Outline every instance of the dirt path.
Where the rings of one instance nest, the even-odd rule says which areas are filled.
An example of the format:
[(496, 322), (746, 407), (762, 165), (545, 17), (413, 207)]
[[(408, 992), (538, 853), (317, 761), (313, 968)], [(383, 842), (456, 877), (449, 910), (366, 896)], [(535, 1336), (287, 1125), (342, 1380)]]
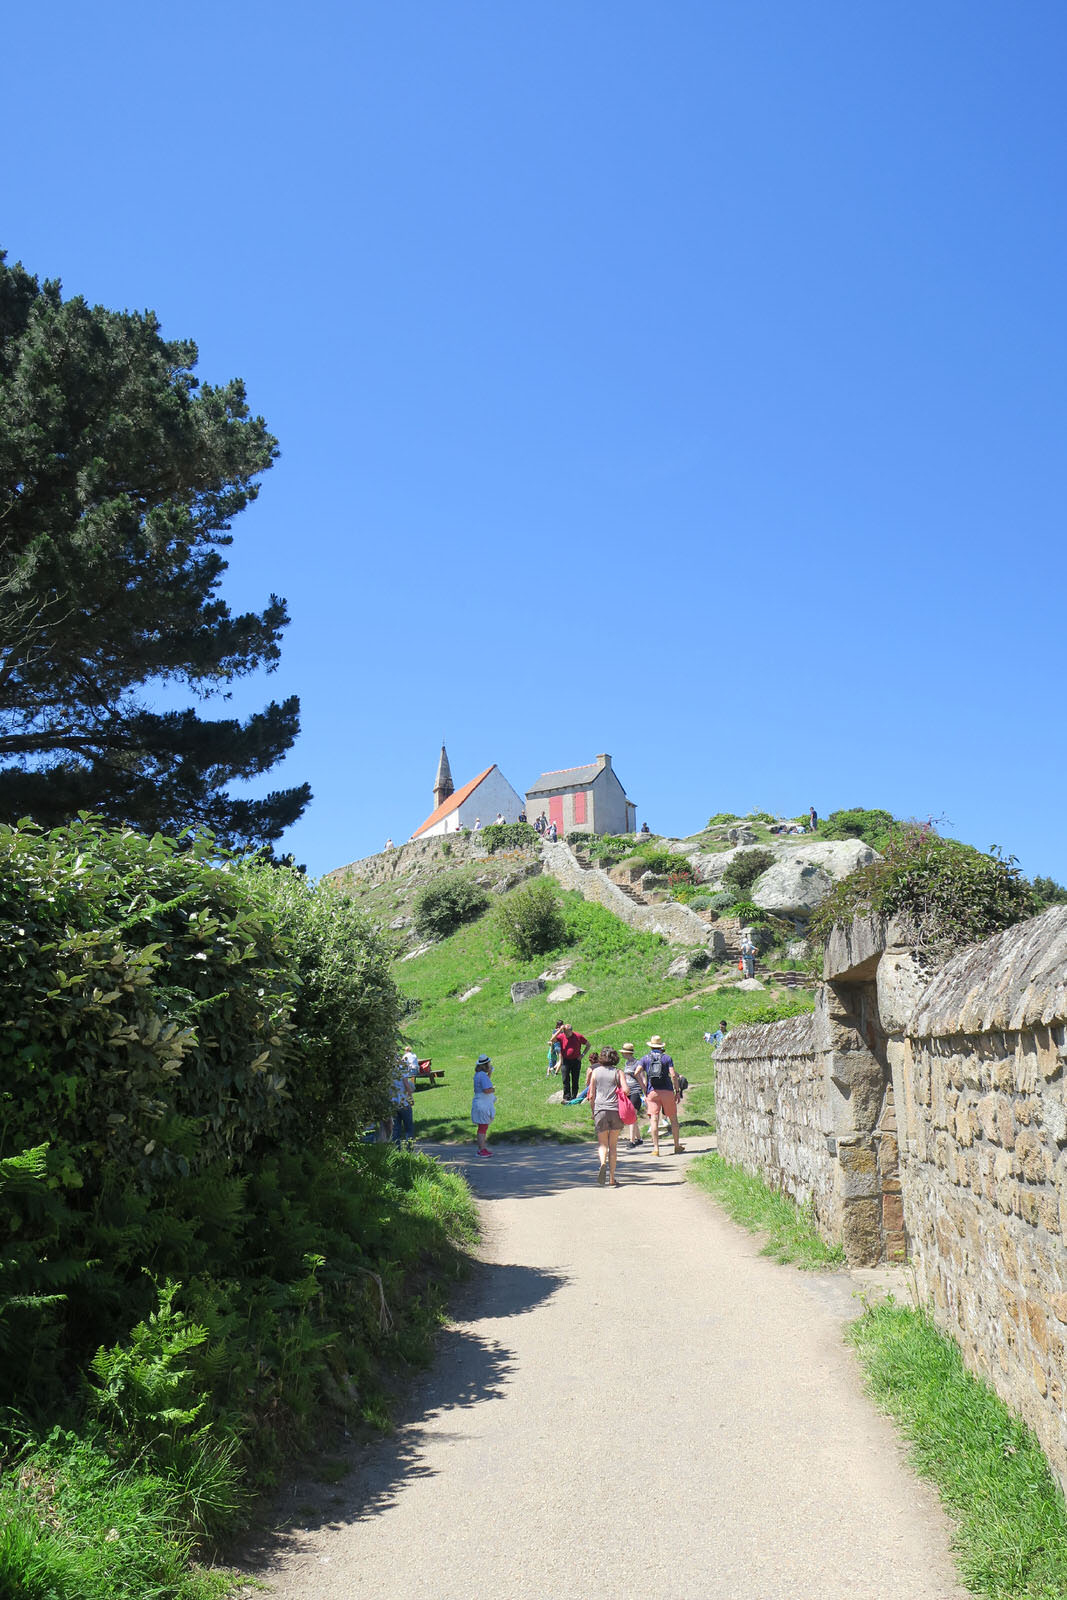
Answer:
[(686, 1157), (654, 1159), (647, 1144), (624, 1159), (618, 1191), (591, 1182), (593, 1155), (587, 1147), (503, 1147), (491, 1161), (459, 1148), (448, 1151), (481, 1196), (487, 1221), (485, 1260), (465, 1290), (432, 1372), (419, 1378), (394, 1436), (355, 1456), (354, 1471), (337, 1486), (295, 1486), (282, 1513), (294, 1522), (265, 1552), (256, 1572), (282, 1600), (583, 1600), (600, 1593), (626, 1600), (842, 1600), (896, 1593), (914, 1600), (966, 1600), (952, 1573), (946, 1525), (932, 1493), (911, 1478), (892, 1428), (866, 1401), (840, 1326), (858, 1312), (848, 1275), (807, 1276), (759, 1258), (756, 1245), (682, 1178)]

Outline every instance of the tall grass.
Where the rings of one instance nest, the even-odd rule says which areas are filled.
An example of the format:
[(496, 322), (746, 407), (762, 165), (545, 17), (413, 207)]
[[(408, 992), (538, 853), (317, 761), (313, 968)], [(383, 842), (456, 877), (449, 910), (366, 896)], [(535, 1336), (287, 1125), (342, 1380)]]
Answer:
[(869, 1310), (849, 1331), (873, 1396), (909, 1440), (916, 1470), (934, 1483), (957, 1525), (955, 1541), (958, 1565), (966, 1587), (990, 1600), (1062, 1600), (1067, 1593), (1067, 1513), (1061, 1491), (1033, 1434), (984, 1383), (965, 1371), (959, 1349), (936, 1328), (929, 1316), (888, 1301)]
[(841, 1246), (827, 1244), (816, 1231), (810, 1210), (798, 1207), (788, 1196), (772, 1191), (761, 1181), (712, 1153), (693, 1161), (687, 1170), (687, 1177), (717, 1200), (732, 1218), (750, 1231), (768, 1235), (760, 1252), (783, 1264), (792, 1264), (806, 1270), (832, 1268), (845, 1264)]

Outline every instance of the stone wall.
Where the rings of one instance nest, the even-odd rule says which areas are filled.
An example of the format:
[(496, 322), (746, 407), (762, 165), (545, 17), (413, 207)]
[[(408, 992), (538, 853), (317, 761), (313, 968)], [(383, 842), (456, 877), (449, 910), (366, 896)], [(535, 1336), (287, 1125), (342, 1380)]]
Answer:
[(810, 1202), (820, 1231), (832, 1238), (834, 1207), (834, 1165), (830, 1150), (826, 1093), (821, 1059), (816, 1047), (814, 1017), (810, 1014), (763, 1026), (739, 1026), (727, 1034), (715, 1056), (718, 1151), (726, 1159), (803, 1204)]
[[(476, 832), (468, 834), (453, 833), (446, 836), (434, 835), (405, 843), (395, 848), (354, 862), (325, 874), (325, 880), (342, 887), (348, 882), (372, 886), (431, 875), (440, 871), (489, 859), (501, 862), (503, 854), (492, 857)], [(508, 859), (521, 860), (528, 867), (539, 860), (536, 846), (528, 850), (508, 853)]]
[(725, 940), (696, 914), (680, 903), (671, 902), (655, 905), (642, 905), (632, 901), (604, 870), (594, 866), (586, 869), (579, 865), (570, 848), (561, 841), (554, 844), (547, 840), (542, 845), (541, 858), (544, 871), (556, 878), (565, 888), (576, 890), (587, 900), (603, 905), (622, 921), (637, 930), (658, 933), (672, 943), (688, 946), (705, 946), (714, 957), (725, 954)]
[[(824, 980), (809, 1038), (789, 1023), (734, 1030), (718, 1053), (716, 1091), (722, 1155), (814, 1205), (819, 1228), (855, 1262), (910, 1253), (921, 1298), (960, 1346), (965, 1362), (1032, 1426), (1061, 1481), (1067, 1486), (1067, 1086), (1067, 907), (1058, 907), (962, 952), (929, 978), (907, 942), (908, 929), (870, 917), (836, 931), (826, 950)], [(819, 1158), (814, 1131), (822, 1127), (826, 1156)]]
[(986, 1379), (1034, 1430), (1060, 1479), (1067, 1485), (1067, 1422), (1063, 1407), (1067, 1368), (1067, 1119), (1067, 908), (1058, 907), (964, 952), (946, 965), (917, 999), (897, 1068), (904, 1210), (921, 1295), (939, 1323), (959, 1342), (967, 1365)]

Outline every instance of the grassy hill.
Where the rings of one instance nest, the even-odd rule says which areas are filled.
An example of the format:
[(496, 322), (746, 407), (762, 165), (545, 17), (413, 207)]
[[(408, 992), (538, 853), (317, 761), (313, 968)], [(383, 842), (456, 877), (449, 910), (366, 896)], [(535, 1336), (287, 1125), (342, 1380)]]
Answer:
[[(661, 1033), (691, 1087), (684, 1106), (689, 1127), (714, 1128), (713, 1054), (701, 1037), (723, 1018), (730, 1023), (765, 1020), (811, 1008), (811, 996), (793, 991), (740, 992), (732, 986), (737, 974), (700, 973), (685, 979), (669, 978), (666, 970), (679, 951), (655, 935), (634, 932), (604, 909), (571, 894), (563, 895), (569, 943), (529, 963), (516, 960), (504, 951), (492, 911), (413, 959), (397, 961), (395, 975), (411, 1007), (404, 1030), (422, 1058), (428, 1056), (447, 1074), (443, 1086), (418, 1091), (415, 1108), (417, 1137), (441, 1140), (471, 1139), (469, 1115), (474, 1060), (483, 1051), (492, 1056), (499, 1105), (492, 1138), (547, 1138), (575, 1142), (592, 1137), (587, 1109), (547, 1104), (562, 1080), (545, 1076), (547, 1043), (557, 1018), (564, 1017), (597, 1047), (631, 1040), (642, 1050), (651, 1033)], [(509, 997), (512, 982), (533, 978), (561, 958), (573, 961), (565, 979), (587, 991), (562, 1005), (541, 995), (516, 1006)], [(481, 991), (464, 1002), (458, 997), (477, 984)], [(641, 1018), (637, 1014), (664, 1004), (670, 1008)]]

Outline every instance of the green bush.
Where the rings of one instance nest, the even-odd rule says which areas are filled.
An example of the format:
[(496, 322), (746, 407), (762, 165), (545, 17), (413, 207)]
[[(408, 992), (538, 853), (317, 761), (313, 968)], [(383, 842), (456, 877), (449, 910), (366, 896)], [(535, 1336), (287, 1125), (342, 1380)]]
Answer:
[(721, 890), (708, 895), (708, 908), (718, 913), (726, 912), (731, 906), (735, 904), (736, 898), (735, 894), (728, 890)]
[(1036, 901), (1040, 910), (1055, 904), (1067, 904), (1067, 888), (1048, 876), (1035, 876), (1032, 882), (1032, 886)]
[(526, 960), (559, 947), (566, 940), (566, 928), (559, 896), (552, 883), (541, 879), (506, 896), (499, 905), (497, 915), (503, 942), (519, 959)]
[(736, 822), (740, 820), (736, 814), (728, 813), (716, 813), (707, 820), (706, 828), (710, 829)]
[(327, 883), (311, 884), (301, 873), (252, 862), (239, 868), (241, 880), (274, 928), (294, 996), (291, 1012), (285, 1101), (280, 1124), (284, 1140), (298, 1146), (324, 1143), (342, 1149), (386, 1111), (400, 1018), (401, 999), (390, 972), (390, 952), (351, 900)]
[(727, 915), (747, 925), (756, 925), (766, 923), (768, 919), (768, 913), (751, 902), (743, 900), (731, 900), (730, 904), (725, 909)]
[(480, 916), (489, 905), (489, 895), (470, 875), (450, 874), (435, 879), (419, 893), (414, 906), (414, 921), (418, 933), (424, 937), (443, 938), (454, 932), (459, 926)]
[(680, 854), (653, 848), (647, 848), (637, 851), (638, 858), (645, 860), (647, 870), (659, 876), (677, 875), (680, 881), (692, 881), (692, 869), (688, 858)]
[[(882, 853), (893, 836), (905, 826), (885, 810), (854, 808), (834, 811), (819, 823), (819, 837), (826, 840), (859, 839)], [(809, 819), (806, 814), (797, 820), (806, 825)]]
[(1035, 914), (1037, 902), (1031, 885), (1022, 877), (1014, 858), (1003, 858), (996, 851), (985, 854), (956, 841), (943, 839), (924, 827), (901, 827), (887, 842), (884, 858), (859, 869), (838, 883), (813, 914), (809, 932), (815, 945), (824, 945), (835, 922), (846, 922), (856, 915), (873, 914), (902, 917), (918, 949), (932, 961), (940, 961), (962, 946), (982, 939)]
[(763, 848), (756, 848), (741, 852), (732, 859), (725, 869), (723, 875), (723, 884), (735, 892), (735, 899), (742, 900), (747, 898), (756, 880), (772, 865), (776, 858), (771, 850)]
[(491, 855), (503, 851), (538, 849), (541, 841), (535, 829), (527, 823), (490, 824), (479, 831), (481, 839)]

